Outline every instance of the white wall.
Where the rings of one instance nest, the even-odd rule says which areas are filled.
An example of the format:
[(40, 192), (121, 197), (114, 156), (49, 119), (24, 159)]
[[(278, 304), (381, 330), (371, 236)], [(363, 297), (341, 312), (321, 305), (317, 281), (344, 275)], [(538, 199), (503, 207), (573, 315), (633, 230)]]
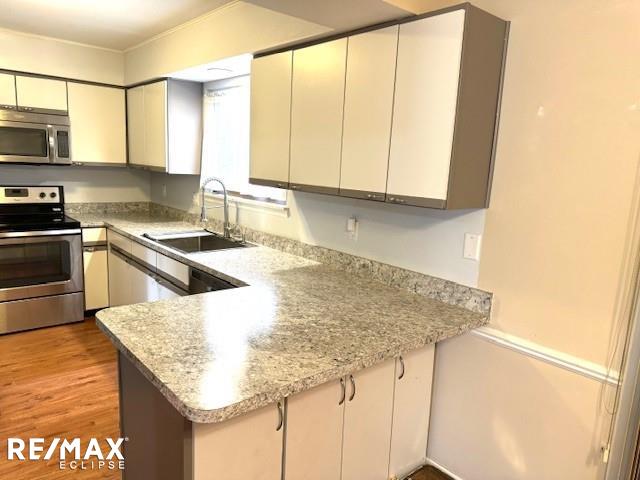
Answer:
[(57, 76), (82, 80), (119, 85), (123, 85), (124, 79), (124, 53), (112, 50), (83, 45), (77, 43), (0, 29), (0, 68), (19, 71)]
[(233, 56), (254, 52), (289, 42), (330, 31), (329, 28), (288, 15), (276, 12), (253, 4), (237, 1), (226, 5), (212, 12), (158, 36), (126, 52), (126, 82), (129, 84), (161, 76), (166, 76), (174, 72)]
[(107, 202), (150, 201), (150, 178), (148, 172), (123, 168), (85, 167), (63, 166), (36, 166), (4, 165), (0, 164), (0, 185), (64, 185), (66, 202)]
[[(483, 233), (485, 210), (448, 212), (378, 203), (301, 192), (289, 193), (290, 216), (286, 217), (280, 213), (241, 207), (237, 218), (241, 224), (263, 231), (365, 257), (472, 286), (477, 284), (478, 262), (462, 258), (464, 232)], [(161, 174), (153, 174), (151, 194), (153, 201), (185, 210), (198, 211), (199, 203), (197, 192), (199, 185), (199, 177), (172, 177)], [(357, 240), (350, 239), (346, 231), (346, 220), (354, 214), (359, 220)], [(221, 209), (209, 209), (210, 217), (222, 218)], [(236, 220), (236, 210), (231, 208), (232, 219)], [(163, 186), (166, 186), (167, 196), (163, 197)]]

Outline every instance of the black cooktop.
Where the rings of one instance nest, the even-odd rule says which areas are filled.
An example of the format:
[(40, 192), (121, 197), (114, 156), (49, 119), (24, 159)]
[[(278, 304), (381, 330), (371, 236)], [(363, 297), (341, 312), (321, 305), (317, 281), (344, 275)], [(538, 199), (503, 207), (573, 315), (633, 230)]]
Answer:
[(0, 232), (44, 231), (49, 230), (72, 229), (76, 229), (80, 228), (80, 222), (63, 214), (61, 215), (27, 215), (23, 216), (13, 215), (0, 215)]

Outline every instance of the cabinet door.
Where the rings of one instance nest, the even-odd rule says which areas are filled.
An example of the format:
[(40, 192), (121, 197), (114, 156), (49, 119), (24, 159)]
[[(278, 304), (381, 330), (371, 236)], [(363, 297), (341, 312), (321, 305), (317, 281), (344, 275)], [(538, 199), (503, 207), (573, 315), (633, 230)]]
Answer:
[(83, 252), (85, 296), (85, 309), (90, 310), (108, 307), (109, 305), (108, 262), (106, 249), (98, 250), (87, 249)]
[(8, 74), (0, 74), (0, 107), (5, 108), (15, 108), (16, 106), (15, 76)]
[(393, 417), (393, 425), (391, 439), (389, 478), (396, 476), (400, 478), (408, 474), (416, 468), (425, 463), (426, 457), (434, 360), (434, 346), (430, 345), (404, 354), (396, 361), (396, 374)]
[(398, 25), (349, 37), (347, 58), (342, 155), (340, 182), (340, 191), (342, 195), (379, 200), (383, 200), (386, 186), (393, 101)]
[(27, 109), (42, 110), (67, 111), (67, 85), (65, 81), (46, 79), (33, 77), (17, 76), (16, 79), (17, 101), (18, 107)]
[(150, 84), (144, 86), (144, 144), (145, 158), (144, 165), (164, 171), (167, 165), (167, 81), (163, 81)]
[(286, 187), (289, 181), (289, 158), (292, 61), (293, 53), (289, 51), (277, 54), (259, 58), (253, 60), (251, 74), (251, 115), (250, 178), (271, 182), (276, 186)]
[(181, 295), (177, 293), (173, 290), (169, 288), (166, 284), (164, 280), (157, 280), (157, 300), (169, 300), (181, 297)]
[(337, 193), (339, 185), (341, 143), (344, 96), (347, 39), (343, 38), (297, 50), (293, 54), (292, 103), (291, 108), (291, 145), (290, 182), (292, 189), (303, 189), (307, 186), (317, 187), (307, 189), (328, 193)]
[(159, 295), (158, 286), (155, 278), (146, 271), (141, 269), (133, 262), (130, 266), (131, 290), (131, 294), (130, 303), (141, 303), (155, 301), (159, 299)]
[(340, 382), (334, 380), (307, 391), (294, 395), (287, 400), (287, 424), (286, 431), (285, 480), (303, 479), (308, 480), (340, 480), (344, 400), (344, 391)]
[[(270, 405), (218, 424), (193, 424), (193, 477), (202, 480), (239, 479), (262, 480), (281, 480), (283, 436), (283, 430), (276, 405)], [(233, 384), (229, 388), (235, 388)]]
[[(387, 188), (387, 197), (395, 195), (442, 200), (447, 198), (449, 171), (453, 140), (465, 14), (464, 9), (400, 25), (390, 157)], [(408, 199), (405, 203), (418, 203)]]
[(342, 480), (386, 480), (389, 468), (389, 457), (392, 420), (395, 361), (391, 360), (352, 374), (355, 391), (347, 380), (347, 397), (344, 420), (342, 474)]
[(144, 165), (145, 161), (145, 136), (144, 113), (144, 87), (141, 86), (127, 90), (127, 123), (128, 135), (129, 157), (129, 163), (135, 165)]
[(132, 303), (132, 280), (130, 275), (131, 267), (126, 261), (116, 254), (109, 250), (108, 258), (109, 284), (109, 302), (110, 306), (128, 305)]
[(73, 83), (68, 83), (69, 111), (71, 126), (71, 143), (74, 161), (82, 163), (115, 164), (125, 165), (127, 161), (126, 154), (126, 129), (125, 94), (123, 89)]

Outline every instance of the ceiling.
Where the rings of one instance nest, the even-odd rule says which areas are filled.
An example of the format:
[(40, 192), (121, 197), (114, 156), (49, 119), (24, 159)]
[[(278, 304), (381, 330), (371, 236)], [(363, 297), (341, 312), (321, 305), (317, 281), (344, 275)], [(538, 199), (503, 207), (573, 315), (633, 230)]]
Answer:
[(3, 0), (0, 12), (0, 28), (8, 29), (67, 40), (119, 50), (127, 49), (149, 38), (230, 2), (231, 0)]
[[(235, 0), (3, 0), (0, 12), (0, 28), (40, 35), (119, 50), (126, 50), (154, 36)], [(250, 3), (338, 30), (345, 30), (408, 15), (408, 11), (393, 5), (387, 0), (244, 0)]]

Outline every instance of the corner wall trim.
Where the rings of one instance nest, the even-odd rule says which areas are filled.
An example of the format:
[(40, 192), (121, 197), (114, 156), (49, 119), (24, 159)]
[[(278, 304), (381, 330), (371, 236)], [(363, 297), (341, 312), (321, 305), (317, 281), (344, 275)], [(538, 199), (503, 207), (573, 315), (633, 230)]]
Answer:
[(614, 386), (618, 386), (620, 382), (620, 376), (618, 371), (608, 371), (605, 366), (553, 349), (540, 345), (520, 337), (513, 335), (488, 327), (481, 327), (470, 332), (470, 333), (490, 342), (566, 370), (600, 382)]
[(431, 465), (450, 477), (451, 477), (452, 480), (464, 480), (460, 477), (456, 475), (435, 461), (429, 458), (427, 458), (426, 463), (427, 465)]

